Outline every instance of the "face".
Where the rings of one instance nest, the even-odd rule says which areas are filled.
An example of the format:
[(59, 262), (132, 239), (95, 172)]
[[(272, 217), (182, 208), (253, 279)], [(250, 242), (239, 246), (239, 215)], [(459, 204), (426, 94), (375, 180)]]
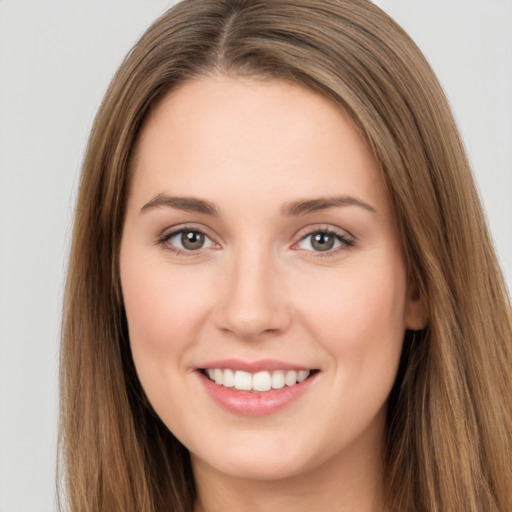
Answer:
[(405, 330), (421, 328), (421, 310), (413, 288), (409, 283), (394, 217), (378, 165), (356, 128), (341, 111), (323, 97), (288, 83), (219, 77), (194, 80), (169, 94), (151, 113), (138, 141), (120, 253), (120, 274), (134, 362), (143, 387), (158, 416), (191, 452), (195, 470), (203, 467), (222, 474), (269, 480), (288, 477), (323, 467), (373, 456), (382, 440), (386, 401), (396, 375)]

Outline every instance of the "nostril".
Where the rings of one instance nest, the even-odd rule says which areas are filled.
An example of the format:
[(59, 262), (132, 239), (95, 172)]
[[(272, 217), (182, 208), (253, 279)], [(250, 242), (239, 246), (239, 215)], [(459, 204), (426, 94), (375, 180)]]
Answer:
[(239, 303), (235, 304), (231, 303), (217, 310), (216, 321), (217, 326), (223, 331), (232, 333), (242, 340), (252, 341), (261, 337), (282, 333), (287, 329), (290, 324), (291, 317), (286, 309), (276, 304), (266, 304), (262, 303), (254, 305)]

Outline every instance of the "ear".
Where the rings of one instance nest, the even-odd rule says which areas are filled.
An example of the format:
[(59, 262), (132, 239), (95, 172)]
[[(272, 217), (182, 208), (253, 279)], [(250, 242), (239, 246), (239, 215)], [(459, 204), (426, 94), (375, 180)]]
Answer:
[(415, 281), (411, 278), (408, 283), (405, 313), (405, 327), (407, 330), (416, 331), (424, 329), (428, 324), (428, 314), (427, 307), (424, 300), (422, 298)]

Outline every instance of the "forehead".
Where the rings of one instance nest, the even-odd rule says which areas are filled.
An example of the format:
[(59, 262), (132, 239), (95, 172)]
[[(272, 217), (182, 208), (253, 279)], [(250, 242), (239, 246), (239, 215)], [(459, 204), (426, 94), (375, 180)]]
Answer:
[(188, 193), (191, 186), (201, 195), (207, 195), (215, 189), (225, 187), (262, 195), (305, 195), (328, 195), (334, 187), (337, 193), (358, 193), (378, 202), (382, 200), (383, 188), (379, 166), (367, 144), (347, 115), (327, 98), (296, 85), (285, 82), (214, 76), (191, 81), (172, 91), (152, 110), (141, 132), (134, 157), (134, 189), (153, 188), (153, 193), (171, 192), (175, 194)]

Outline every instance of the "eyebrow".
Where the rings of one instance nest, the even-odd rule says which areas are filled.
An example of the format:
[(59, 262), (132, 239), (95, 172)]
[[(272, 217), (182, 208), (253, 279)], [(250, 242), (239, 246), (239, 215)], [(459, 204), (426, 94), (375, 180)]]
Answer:
[(333, 197), (307, 199), (286, 203), (281, 210), (282, 214), (286, 216), (300, 216), (335, 207), (352, 206), (358, 206), (374, 214), (378, 213), (375, 208), (369, 204), (357, 198), (350, 196), (335, 196)]
[(216, 206), (211, 202), (192, 197), (175, 197), (162, 194), (158, 194), (141, 208), (140, 213), (143, 213), (150, 210), (163, 207), (169, 207), (182, 210), (195, 212), (213, 216), (219, 216), (219, 212)]
[[(351, 196), (337, 196), (333, 197), (304, 199), (287, 203), (280, 209), (283, 216), (300, 216), (335, 207), (352, 206), (358, 206), (374, 214), (377, 213), (376, 209), (369, 204), (361, 200)], [(176, 197), (163, 194), (158, 194), (141, 208), (140, 213), (163, 207), (167, 207), (219, 217), (219, 209), (211, 202), (193, 197)]]

